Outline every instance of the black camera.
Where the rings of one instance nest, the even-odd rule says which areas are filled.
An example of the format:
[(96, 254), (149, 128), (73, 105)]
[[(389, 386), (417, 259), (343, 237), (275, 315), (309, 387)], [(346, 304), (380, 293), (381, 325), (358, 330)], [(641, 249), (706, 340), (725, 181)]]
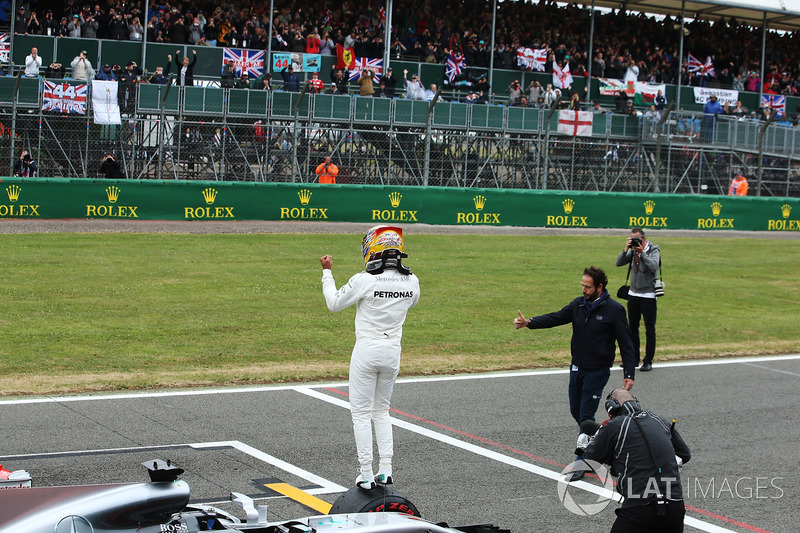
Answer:
[(632, 248), (641, 246), (642, 245), (642, 241), (640, 237), (632, 237), (631, 240), (631, 246)]

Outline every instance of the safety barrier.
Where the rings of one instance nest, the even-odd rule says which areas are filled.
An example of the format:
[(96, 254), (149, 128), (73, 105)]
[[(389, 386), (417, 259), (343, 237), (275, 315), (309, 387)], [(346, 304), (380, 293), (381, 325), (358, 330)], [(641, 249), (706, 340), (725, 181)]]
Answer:
[(704, 195), (679, 195), (464, 188), (295, 184), (148, 180), (144, 181), (43, 178), (4, 178), (0, 200), (0, 218), (176, 220), (292, 220), (411, 224), (519, 226), (577, 228), (626, 228), (638, 226), (643, 228), (766, 231), (800, 231), (800, 199), (735, 197)]

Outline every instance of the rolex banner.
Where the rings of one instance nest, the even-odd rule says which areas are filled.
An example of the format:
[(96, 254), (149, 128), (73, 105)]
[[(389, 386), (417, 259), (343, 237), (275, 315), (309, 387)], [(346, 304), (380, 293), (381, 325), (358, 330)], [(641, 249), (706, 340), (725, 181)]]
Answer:
[(118, 82), (114, 81), (110, 81), (92, 80), (92, 104), (94, 120), (94, 124), (121, 124), (121, 119), (118, 98)]
[(710, 194), (604, 193), (598, 192), (436, 187), (267, 183), (246, 183), (188, 180), (126, 180), (4, 177), (0, 192), (0, 218), (170, 220), (242, 221), (247, 220), (354, 222), (368, 224), (414, 224), (575, 228), (623, 228), (768, 231), (800, 231), (800, 198), (760, 197), (736, 197)]

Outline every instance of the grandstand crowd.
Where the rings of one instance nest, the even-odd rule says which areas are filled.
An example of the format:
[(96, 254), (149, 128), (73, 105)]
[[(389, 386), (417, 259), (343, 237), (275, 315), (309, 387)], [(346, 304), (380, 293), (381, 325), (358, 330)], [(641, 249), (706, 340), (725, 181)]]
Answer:
[[(590, 8), (549, 2), (501, 2), (497, 8), (494, 50), (490, 49), (492, 38), (492, 1), (464, 0), (456, 4), (426, 0), (395, 0), (391, 7), (390, 58), (444, 64), (451, 51), (464, 55), (467, 67), (488, 68), (493, 55), (493, 68), (523, 70), (516, 59), (518, 48), (547, 49), (546, 72), (551, 72), (553, 62), (568, 68), (574, 77), (591, 75), (600, 78), (612, 78), (672, 84), (696, 85), (789, 95), (799, 94), (798, 43), (794, 33), (769, 31), (766, 40), (766, 67), (761, 74), (761, 29), (739, 24), (736, 20), (688, 21), (685, 26), (684, 55), (713, 60), (714, 77), (701, 70), (692, 72), (685, 58), (678, 58), (680, 21), (670, 17), (656, 17), (619, 10), (595, 12), (593, 57), (589, 58)], [(161, 42), (185, 45), (267, 49), (270, 23), (273, 28), (271, 50), (335, 55), (336, 45), (351, 46), (357, 57), (382, 57), (384, 53), (384, 4), (380, 1), (330, 3), (305, 0), (274, 1), (274, 14), (269, 14), (269, 1), (212, 3), (196, 0), (174, 3), (153, 1), (143, 13), (141, 3), (116, 1), (84, 4), (77, 0), (66, 0), (52, 9), (36, 8), (40, 2), (21, 3), (14, 14), (8, 0), (0, 0), (0, 24), (13, 24), (14, 33), (105, 39)]]

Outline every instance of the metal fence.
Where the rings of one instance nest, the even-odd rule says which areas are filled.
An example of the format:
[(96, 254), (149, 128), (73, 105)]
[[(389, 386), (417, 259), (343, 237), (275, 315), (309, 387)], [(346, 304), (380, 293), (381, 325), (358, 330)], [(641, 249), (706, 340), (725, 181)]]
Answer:
[(751, 178), (751, 193), (772, 196), (799, 196), (800, 130), (755, 120), (715, 119), (701, 115), (671, 113), (661, 124), (643, 118), (612, 114), (593, 115), (592, 137), (574, 137), (557, 133), (559, 115), (552, 110), (443, 102), (416, 102), (407, 100), (196, 87), (192, 88), (141, 85), (122, 102), (122, 125), (95, 125), (90, 104), (86, 115), (65, 115), (42, 111), (41, 99), (28, 94), (0, 107), (0, 173), (8, 174), (21, 149), (27, 149), (37, 162), (40, 176), (97, 178), (102, 157), (110, 151), (121, 164), (127, 179), (187, 179), (282, 182), (315, 182), (314, 168), (329, 154), (340, 169), (337, 183), (609, 191), (725, 194), (732, 176), (740, 170)]

